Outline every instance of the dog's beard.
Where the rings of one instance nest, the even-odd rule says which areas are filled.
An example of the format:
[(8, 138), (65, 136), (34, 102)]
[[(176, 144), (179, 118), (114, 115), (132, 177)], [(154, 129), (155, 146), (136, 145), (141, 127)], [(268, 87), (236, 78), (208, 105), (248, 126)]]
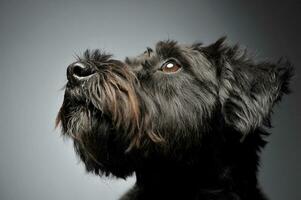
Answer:
[[(57, 117), (57, 125), (61, 124), (63, 135), (69, 138), (72, 138), (74, 144), (74, 148), (77, 154), (85, 164), (87, 170), (96, 174), (102, 175), (100, 174), (108, 175), (111, 173), (107, 170), (107, 166), (112, 164), (114, 161), (109, 159), (107, 155), (111, 148), (115, 148), (115, 146), (111, 144), (110, 140), (114, 140), (117, 136), (116, 132), (113, 131), (112, 120), (99, 109), (100, 105), (94, 105), (90, 99), (88, 99), (88, 91), (83, 89), (68, 89), (67, 87), (65, 94), (64, 102)], [(126, 148), (120, 145), (120, 148)], [(110, 134), (108, 134), (110, 129)]]
[[(133, 141), (137, 141), (138, 136), (139, 126), (137, 122), (138, 118), (138, 103), (134, 93), (133, 88), (128, 80), (124, 80), (118, 75), (108, 72), (108, 74), (95, 74), (90, 79), (85, 81), (79, 86), (74, 86), (68, 85), (66, 88), (64, 101), (57, 118), (57, 125), (61, 124), (63, 135), (73, 138), (75, 150), (85, 164), (87, 170), (95, 173), (108, 175), (110, 173), (120, 176), (131, 172), (130, 168), (123, 169), (119, 163), (128, 163), (125, 153), (134, 145)], [(114, 75), (116, 77), (109, 77)]]
[(129, 132), (135, 128), (134, 123), (138, 124), (139, 111), (138, 108), (138, 103), (133, 91), (128, 91), (133, 89), (127, 83), (120, 78), (118, 76), (113, 77), (111, 72), (106, 72), (109, 74), (101, 73), (94, 74), (91, 78), (80, 83), (80, 85), (67, 85), (65, 93), (64, 101), (57, 118), (57, 124), (62, 123), (63, 131), (66, 134), (73, 137), (77, 135), (81, 132), (87, 132), (91, 131), (91, 126), (92, 120), (97, 115), (105, 115), (110, 118), (114, 124), (115, 129), (123, 129)]
[(92, 130), (92, 126), (91, 111), (85, 107), (83, 106), (79, 106), (71, 113), (70, 114), (71, 116), (66, 125), (67, 126), (66, 133), (68, 135), (75, 139), (79, 139), (78, 138), (85, 133), (89, 132), (93, 132)]
[(62, 123), (63, 133), (80, 142), (83, 136), (91, 134), (102, 134), (100, 129), (99, 131), (97, 125), (103, 122), (103, 118), (105, 117), (113, 132), (118, 132), (120, 140), (124, 141), (124, 143), (128, 143), (128, 150), (135, 146), (135, 147), (140, 146), (141, 140), (145, 139), (145, 137), (156, 142), (162, 140), (159, 135), (154, 134), (151, 126), (150, 115), (146, 109), (142, 110), (142, 107), (146, 108), (136, 92), (137, 79), (134, 74), (125, 67), (116, 66), (112, 67), (105, 66), (96, 73), (93, 76), (86, 80), (81, 82), (81, 85), (71, 86), (67, 86), (63, 105), (59, 113), (57, 120), (57, 124)]
[(56, 120), (56, 123), (57, 127), (60, 123), (62, 127), (62, 132), (65, 136), (69, 136), (73, 138), (79, 138), (84, 132), (91, 131), (91, 110), (88, 108), (89, 102), (86, 98), (83, 92), (83, 89), (78, 87), (71, 88), (67, 85), (65, 92), (64, 99), (64, 101), (61, 107)]

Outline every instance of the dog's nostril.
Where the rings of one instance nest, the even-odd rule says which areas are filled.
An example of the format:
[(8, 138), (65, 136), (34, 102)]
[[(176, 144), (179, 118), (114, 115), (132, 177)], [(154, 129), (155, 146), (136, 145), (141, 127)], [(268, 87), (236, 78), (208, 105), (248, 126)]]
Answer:
[(69, 80), (74, 79), (82, 79), (86, 78), (95, 73), (95, 71), (90, 67), (82, 63), (78, 62), (70, 65), (67, 70), (67, 77)]
[(87, 73), (85, 69), (82, 64), (75, 64), (73, 68), (73, 74), (79, 76), (79, 77), (83, 77), (87, 75), (90, 75), (88, 74)]

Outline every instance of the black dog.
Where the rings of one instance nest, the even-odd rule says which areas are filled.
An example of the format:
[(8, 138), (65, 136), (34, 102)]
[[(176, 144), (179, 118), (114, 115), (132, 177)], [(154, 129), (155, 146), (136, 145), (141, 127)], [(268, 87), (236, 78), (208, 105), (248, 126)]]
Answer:
[(266, 62), (256, 63), (249, 59), (246, 53), (240, 50), (237, 45), (231, 46), (224, 43), (225, 37), (206, 47), (201, 44), (181, 45), (169, 40), (157, 43), (155, 50), (149, 48), (142, 54), (134, 58), (128, 58), (123, 62), (112, 59), (110, 55), (102, 53), (98, 50), (85, 52), (84, 56), (68, 67), (67, 74), (68, 82), (66, 86), (64, 101), (57, 118), (57, 124), (61, 123), (63, 135), (73, 138), (75, 149), (89, 172), (99, 175), (113, 175), (124, 179), (135, 172), (137, 181), (134, 187), (120, 199), (125, 200), (181, 199), (190, 200), (262, 200), (266, 199), (259, 186), (257, 179), (257, 171), (259, 160), (258, 154), (265, 144), (264, 137), (268, 134), (265, 129), (270, 128), (270, 116), (274, 105), (281, 100), (281, 97), (289, 92), (288, 84), (292, 74), (292, 65), (287, 61), (281, 60), (274, 64)]

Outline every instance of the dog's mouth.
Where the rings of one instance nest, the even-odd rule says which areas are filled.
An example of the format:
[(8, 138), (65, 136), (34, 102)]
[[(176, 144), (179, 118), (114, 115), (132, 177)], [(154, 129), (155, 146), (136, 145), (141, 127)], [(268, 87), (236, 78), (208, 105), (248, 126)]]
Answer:
[(85, 89), (85, 83), (91, 80), (83, 81), (81, 85), (75, 84), (69, 81), (68, 82), (65, 87), (64, 101), (60, 109), (56, 119), (56, 126), (61, 125), (63, 135), (68, 136), (74, 139), (78, 138), (82, 135), (93, 131), (93, 120), (96, 120), (102, 113), (92, 102), (89, 98), (87, 93), (88, 93)]

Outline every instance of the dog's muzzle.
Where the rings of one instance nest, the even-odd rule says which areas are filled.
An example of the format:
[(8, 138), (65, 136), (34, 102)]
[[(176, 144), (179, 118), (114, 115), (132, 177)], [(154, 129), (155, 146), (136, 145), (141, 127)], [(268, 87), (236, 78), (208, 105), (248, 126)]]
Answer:
[(75, 62), (68, 66), (67, 71), (67, 78), (69, 82), (73, 83), (77, 83), (88, 79), (93, 76), (96, 72), (92, 67), (87, 64), (80, 62)]

